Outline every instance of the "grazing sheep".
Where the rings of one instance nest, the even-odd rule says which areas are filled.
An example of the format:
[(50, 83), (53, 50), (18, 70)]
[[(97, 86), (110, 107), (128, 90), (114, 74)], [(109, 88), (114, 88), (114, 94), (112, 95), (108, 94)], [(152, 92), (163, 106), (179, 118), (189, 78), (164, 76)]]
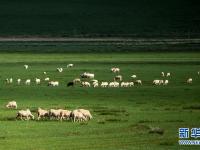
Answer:
[(19, 118), (19, 116), (22, 121), (23, 119), (24, 118), (26, 119), (24, 120), (28, 120), (31, 119), (29, 118), (34, 119), (34, 117), (31, 113), (29, 109), (25, 110), (22, 110), (18, 111), (16, 118)]
[(81, 82), (81, 85), (84, 87), (90, 87), (90, 83), (85, 81), (86, 82)]
[(44, 72), (42, 73), (46, 75), (48, 73)]
[(49, 113), (50, 117), (50, 119), (55, 119), (59, 120), (60, 118), (60, 116), (62, 109), (56, 109), (58, 110), (54, 109), (50, 109)]
[(94, 88), (99, 86), (98, 82), (93, 82), (92, 84)]
[(86, 118), (83, 114), (83, 113), (77, 110), (73, 110), (71, 113), (70, 117), (72, 118), (73, 122), (78, 121), (79, 122), (88, 120)]
[(37, 115), (38, 113), (38, 119), (39, 121), (41, 117), (42, 118), (49, 117), (49, 111), (47, 110), (43, 110), (45, 109), (38, 108)]
[(165, 80), (163, 84), (164, 85), (168, 85), (169, 81), (167, 80)]
[(32, 80), (28, 79), (25, 81), (25, 85), (30, 85), (31, 81)]
[(120, 75), (118, 75), (114, 77), (114, 81), (122, 81), (122, 76)]
[(75, 79), (72, 81), (76, 84), (81, 82), (80, 78), (75, 78)]
[(9, 103), (5, 106), (8, 108), (13, 108), (17, 109), (17, 105), (16, 101), (12, 101), (8, 102)]
[(130, 76), (133, 78), (137, 78), (137, 76), (135, 75)]
[(110, 82), (109, 85), (109, 87), (119, 87), (119, 83), (115, 81), (114, 82)]
[(72, 81), (71, 81), (67, 83), (67, 87), (73, 86), (72, 87), (74, 86), (74, 82)]
[(192, 82), (192, 78), (189, 78), (187, 81), (188, 84), (191, 84)]
[(113, 67), (112, 69), (111, 67), (111, 72), (115, 73), (120, 72), (120, 69), (115, 67)]
[(71, 111), (67, 110), (61, 110), (60, 113), (60, 120), (66, 119), (69, 120), (71, 115)]
[(165, 73), (163, 72), (161, 72), (161, 76), (164, 77), (165, 75)]
[(48, 86), (54, 86), (52, 87), (56, 86), (59, 86), (59, 82), (57, 81), (50, 81), (48, 84)]
[(91, 83), (98, 82), (98, 80), (94, 79), (90, 81), (93, 82)]
[(8, 79), (7, 77), (6, 82), (8, 84), (12, 84), (13, 83), (13, 79), (11, 78)]
[(142, 81), (140, 80), (136, 80), (135, 83), (139, 85), (142, 85)]
[(25, 64), (24, 67), (26, 70), (30, 67), (29, 66)]
[(94, 74), (85, 72), (79, 76), (82, 78), (85, 78), (94, 79)]
[(62, 71), (63, 73), (63, 68), (57, 68), (57, 71), (61, 73)]
[(47, 77), (43, 80), (48, 81), (50, 80), (49, 77)]
[(78, 109), (78, 111), (82, 113), (87, 120), (93, 119), (92, 118), (92, 116), (89, 110), (83, 109)]
[(37, 79), (36, 77), (35, 82), (37, 85), (40, 84), (41, 81), (38, 77)]
[(171, 75), (171, 73), (169, 71), (166, 75), (166, 77), (172, 76)]
[(101, 85), (101, 87), (107, 87), (108, 86), (108, 82), (102, 82)]
[(21, 81), (21, 79), (17, 79), (17, 84), (20, 85)]
[(154, 81), (153, 79), (153, 84), (156, 85), (160, 85), (160, 80), (155, 79)]
[(68, 63), (67, 68), (72, 67), (75, 65), (73, 64), (69, 64)]

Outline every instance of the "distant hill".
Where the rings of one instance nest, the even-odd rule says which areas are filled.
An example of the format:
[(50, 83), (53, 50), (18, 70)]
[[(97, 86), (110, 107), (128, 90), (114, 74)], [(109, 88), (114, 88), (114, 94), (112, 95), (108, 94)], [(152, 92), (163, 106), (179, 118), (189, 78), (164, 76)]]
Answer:
[(30, 36), (55, 37), (140, 37), (150, 38), (159, 37), (172, 37), (193, 38), (200, 37), (200, 6), (197, 0), (141, 0), (56, 0), (6, 0), (4, 1), (0, 1), (0, 37), (17, 36), (23, 37)]

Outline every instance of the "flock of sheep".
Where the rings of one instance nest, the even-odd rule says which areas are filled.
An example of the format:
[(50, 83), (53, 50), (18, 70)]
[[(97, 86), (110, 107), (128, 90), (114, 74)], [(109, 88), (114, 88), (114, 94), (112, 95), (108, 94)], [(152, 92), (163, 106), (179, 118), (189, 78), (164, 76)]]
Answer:
[[(112, 79), (114, 80), (110, 82), (104, 81), (99, 82), (98, 80), (94, 79), (95, 75), (95, 74), (87, 72), (80, 74), (80, 78), (75, 78), (74, 80), (67, 83), (67, 86), (73, 86), (77, 84), (79, 84), (83, 87), (95, 87), (93, 88), (100, 87), (104, 88), (107, 87), (131, 87), (135, 85), (142, 85), (142, 80), (137, 79), (137, 75), (135, 75), (135, 74), (131, 76), (132, 80), (132, 81), (127, 82), (123, 81), (123, 79), (122, 75), (119, 75), (120, 71), (120, 68), (116, 67), (114, 67), (110, 69), (110, 71), (118, 74)], [(161, 72), (161, 76), (166, 78), (165, 80), (161, 79), (157, 79), (153, 80), (152, 84), (155, 85), (168, 85), (169, 82), (168, 77), (172, 76), (170, 72), (164, 73), (165, 72)], [(49, 83), (46, 84), (49, 86), (59, 86), (59, 81), (50, 81), (50, 79), (51, 78), (47, 77), (43, 80)], [(35, 84), (37, 85), (41, 84), (41, 79), (37, 78), (35, 78)], [(13, 79), (11, 78), (7, 78), (6, 81), (7, 84), (9, 84), (13, 83)], [(30, 85), (31, 83), (31, 79), (26, 79), (24, 83), (26, 84), (24, 85)], [(186, 82), (186, 83), (191, 84), (192, 82), (192, 78), (188, 78)], [(56, 69), (59, 73), (63, 72), (63, 68), (58, 68)], [(22, 80), (19, 77), (17, 80), (17, 84), (20, 85)], [(68, 63), (67, 68), (74, 67), (74, 64), (69, 64)], [(26, 70), (30, 67), (28, 65), (24, 65), (24, 67)], [(197, 71), (198, 75), (200, 75), (200, 71)], [(42, 72), (46, 75), (47, 74), (46, 72)]]
[[(87, 121), (93, 118), (89, 110), (83, 109), (76, 109), (72, 111), (68, 110), (60, 109), (53, 109), (47, 110), (40, 108), (38, 108), (37, 113), (37, 120), (43, 119), (58, 120), (72, 120), (74, 122), (78, 122)], [(17, 113), (16, 117), (18, 120), (18, 118), (22, 120), (28, 120), (33, 119), (35, 118), (33, 114), (31, 113), (30, 109), (25, 109), (27, 110), (19, 110)], [(8, 108), (13, 108), (17, 109), (17, 105), (16, 101), (11, 101), (5, 106)]]

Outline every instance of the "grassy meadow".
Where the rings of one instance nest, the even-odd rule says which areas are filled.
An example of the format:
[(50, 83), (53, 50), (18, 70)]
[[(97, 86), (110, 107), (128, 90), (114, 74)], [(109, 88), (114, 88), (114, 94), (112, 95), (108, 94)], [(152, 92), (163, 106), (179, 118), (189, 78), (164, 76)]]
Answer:
[[(25, 149), (38, 150), (92, 149), (102, 150), (131, 149), (198, 149), (198, 147), (192, 146), (178, 146), (178, 127), (199, 127), (200, 121), (200, 92), (200, 76), (196, 75), (200, 68), (200, 53), (196, 52), (180, 52), (174, 53), (150, 52), (148, 53), (53, 53), (49, 54), (19, 53), (1, 53), (0, 58), (0, 149), (25, 150)], [(46, 109), (55, 108), (65, 108), (71, 110), (78, 108), (85, 108), (90, 110), (94, 118), (88, 122), (78, 123), (73, 123), (69, 121), (40, 120), (21, 121), (15, 119), (17, 111), (23, 109), (30, 108), (36, 118), (36, 111), (39, 106)], [(115, 74), (110, 72), (110, 68), (115, 66), (122, 68), (120, 73), (123, 77), (124, 81), (130, 81), (131, 74), (136, 74), (143, 82), (143, 86), (136, 86), (129, 88), (83, 88), (78, 85), (74, 87), (67, 87), (66, 83), (77, 77), (85, 71), (95, 73), (95, 79), (102, 81), (112, 81)], [(165, 86), (153, 86), (151, 80), (163, 78), (160, 75), (161, 71), (167, 72), (171, 72), (171, 77), (169, 77), (169, 85)], [(37, 85), (32, 81), (37, 77), (43, 79), (48, 76), (53, 80), (58, 80), (60, 83), (59, 87), (48, 87), (46, 82), (42, 80), (41, 85)], [(11, 100), (15, 100), (18, 104), (18, 110), (5, 109), (5, 104)], [(158, 127), (164, 130), (164, 134), (149, 133), (151, 127)], [(14, 83), (9, 85), (5, 84), (5, 79), (11, 77), (14, 79)], [(31, 86), (24, 85), (24, 81), (29, 78), (32, 80)], [(59, 73), (56, 71), (56, 67), (63, 67), (65, 72)], [(189, 85), (185, 83), (189, 77), (193, 78), (193, 83)], [(22, 84), (17, 86), (16, 79), (22, 78)], [(67, 63), (73, 63), (75, 68), (67, 68)], [(27, 63), (30, 67), (27, 71), (23, 67)], [(46, 71), (47, 75), (42, 74)]]

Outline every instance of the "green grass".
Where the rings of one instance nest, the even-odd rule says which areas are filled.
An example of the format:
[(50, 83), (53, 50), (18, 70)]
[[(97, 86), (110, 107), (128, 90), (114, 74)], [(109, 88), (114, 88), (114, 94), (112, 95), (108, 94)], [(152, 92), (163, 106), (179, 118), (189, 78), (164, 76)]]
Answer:
[(0, 17), (0, 36), (30, 36), (73, 37), (182, 37), (186, 38), (195, 37), (199, 37), (200, 32), (199, 27), (199, 6), (196, 2), (184, 0), (181, 1), (177, 0), (170, 0), (163, 2), (156, 0), (147, 1), (145, 0), (128, 0), (124, 1), (118, 0), (84, 0), (86, 1), (78, 0), (60, 0), (59, 2), (54, 0), (45, 0), (41, 1), (37, 0), (21, 0), (20, 2), (15, 0), (0, 1), (0, 8), (1, 12)]
[[(82, 54), (77, 53), (53, 54), (1, 53), (0, 60), (0, 149), (21, 149), (39, 150), (86, 149), (106, 149), (110, 150), (123, 149), (196, 149), (199, 147), (189, 146), (178, 146), (178, 127), (199, 127), (200, 97), (200, 76), (196, 75), (200, 68), (200, 53), (187, 53), (117, 53), (108, 53), (94, 54), (90, 53)], [(17, 110), (9, 110), (5, 108), (6, 103), (11, 100), (16, 100), (20, 109), (30, 108), (36, 117), (35, 110), (39, 107), (48, 109), (53, 108), (64, 108), (72, 110), (78, 108), (85, 108), (90, 110), (94, 118), (90, 121), (86, 123), (73, 123), (69, 121), (51, 121), (47, 120), (41, 121), (25, 121), (15, 120)], [(143, 85), (130, 88), (84, 88), (77, 86), (73, 88), (66, 87), (66, 83), (79, 76), (81, 73), (86, 71), (95, 73), (95, 78), (101, 81), (111, 81), (115, 75), (110, 72), (112, 66), (117, 66), (121, 68), (121, 74), (125, 81), (130, 81), (131, 74), (137, 74), (138, 78), (143, 81)], [(60, 87), (50, 87), (43, 81), (41, 85), (35, 85), (34, 82), (31, 86), (19, 85), (16, 84), (16, 79), (20, 77), (23, 81), (28, 78), (33, 79), (36, 77), (44, 79), (43, 71), (47, 72), (47, 76), (54, 80), (60, 80)], [(160, 71), (171, 72), (172, 76), (170, 77), (168, 86), (152, 86), (152, 80), (160, 77)], [(151, 127), (158, 127), (164, 130), (164, 134), (149, 133)], [(6, 85), (4, 80), (9, 77), (13, 77), (15, 82), (11, 85)], [(189, 85), (184, 82), (191, 76), (193, 79), (193, 84)], [(64, 67), (64, 73), (56, 72), (56, 67)], [(66, 65), (71, 62), (75, 64), (74, 68), (66, 68)], [(24, 64), (30, 64), (30, 69), (26, 71), (23, 67)]]

